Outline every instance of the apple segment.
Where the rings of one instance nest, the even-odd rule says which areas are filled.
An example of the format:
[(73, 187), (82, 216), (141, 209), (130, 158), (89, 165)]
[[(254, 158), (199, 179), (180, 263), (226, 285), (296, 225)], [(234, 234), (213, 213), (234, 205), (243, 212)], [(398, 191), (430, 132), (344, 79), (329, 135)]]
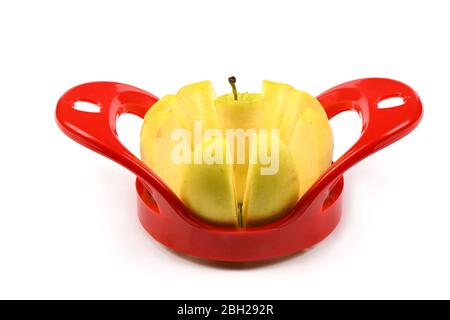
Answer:
[(216, 96), (214, 89), (211, 82), (206, 80), (188, 85), (180, 89), (177, 94), (178, 102), (187, 122), (187, 126), (192, 132), (194, 123), (194, 121), (201, 121), (204, 129), (213, 128), (217, 128), (218, 125), (216, 113), (214, 105), (214, 100)]
[(301, 197), (330, 165), (332, 160), (333, 141), (332, 134), (327, 118), (320, 111), (310, 107), (306, 107), (303, 111), (298, 119), (293, 133), (288, 144), (289, 150), (296, 164), (298, 173), (301, 178), (301, 184), (299, 196)]
[[(283, 214), (297, 202), (300, 188), (299, 176), (293, 159), (285, 143), (275, 135), (264, 133), (260, 133), (252, 144), (251, 151), (251, 157), (252, 161), (249, 166), (244, 201), (243, 200), (242, 220), (245, 226), (257, 225), (272, 221)], [(262, 170), (269, 170), (268, 164), (262, 163), (261, 154), (270, 155), (273, 157), (278, 157), (278, 161), (272, 158), (272, 163), (279, 163), (273, 169), (276, 174), (263, 174)], [(272, 146), (279, 150), (278, 155), (272, 152)]]
[[(180, 186), (180, 198), (192, 211), (205, 220), (217, 224), (239, 226), (239, 219), (237, 213), (237, 202), (235, 196), (235, 188), (233, 178), (234, 177), (232, 164), (221, 161), (210, 163), (204, 161), (199, 164), (192, 163), (185, 166), (184, 176)], [(228, 143), (223, 139), (212, 139), (205, 139), (194, 148), (193, 158), (206, 158), (208, 153), (216, 156), (216, 152), (220, 153), (217, 159), (225, 159), (230, 156)]]
[(295, 90), (294, 88), (286, 84), (271, 81), (265, 80), (264, 79), (262, 89), (262, 94), (264, 98), (266, 107), (265, 110), (265, 117), (266, 127), (271, 128), (279, 128), (284, 114), (289, 105), (289, 99), (291, 95)]
[[(273, 120), (272, 125), (280, 129), (280, 137), (287, 145), (296, 165), (300, 181), (300, 187), (299, 198), (303, 195), (330, 165), (332, 161), (333, 147), (333, 137), (331, 128), (325, 111), (317, 99), (304, 91), (297, 90), (287, 85), (268, 81), (264, 81), (262, 90), (265, 101), (268, 105), (266, 109), (266, 117)], [(273, 122), (278, 121), (280, 113), (281, 115), (281, 121), (278, 127)]]
[(144, 124), (141, 133), (141, 156), (143, 160), (149, 167), (153, 169), (158, 176), (177, 194), (181, 180), (179, 175), (174, 173), (183, 170), (181, 165), (174, 163), (171, 159), (171, 152), (176, 143), (171, 138), (173, 130), (182, 127), (177, 114), (177, 98), (171, 94), (160, 99), (147, 113), (144, 119)]
[(151, 167), (176, 194), (179, 194), (180, 183), (185, 170), (181, 164), (174, 163), (172, 157), (172, 151), (179, 142), (172, 140), (172, 133), (177, 129), (182, 128), (186, 130), (190, 133), (189, 141), (191, 146), (191, 151), (195, 148), (194, 131), (194, 121), (200, 121), (204, 127), (208, 128), (218, 126), (213, 103), (215, 96), (214, 90), (210, 81), (203, 81), (197, 83), (191, 84), (180, 89), (177, 95), (166, 95), (153, 105), (146, 114), (144, 118), (144, 122), (141, 133), (141, 156), (144, 162)]
[(176, 102), (177, 98), (176, 96), (172, 94), (168, 94), (159, 99), (156, 103), (151, 106), (151, 107), (146, 113), (144, 117), (144, 124), (148, 122), (153, 120), (157, 114), (161, 113), (160, 112), (172, 107)]
[(284, 113), (279, 127), (280, 131), (280, 137), (286, 144), (290, 139), (295, 127), (295, 125), (300, 114), (304, 108), (304, 97), (302, 92), (298, 90), (294, 90), (289, 94), (289, 98), (287, 102), (286, 108)]

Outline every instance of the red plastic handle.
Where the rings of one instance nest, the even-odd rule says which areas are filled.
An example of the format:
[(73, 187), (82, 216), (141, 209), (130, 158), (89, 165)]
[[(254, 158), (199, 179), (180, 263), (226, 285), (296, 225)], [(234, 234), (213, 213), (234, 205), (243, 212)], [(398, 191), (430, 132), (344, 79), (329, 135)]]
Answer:
[[(420, 99), (413, 89), (398, 81), (379, 78), (371, 78), (358, 80), (346, 83), (331, 89), (322, 94), (318, 98), (321, 103), (327, 106), (326, 111), (330, 119), (339, 113), (350, 108), (357, 111), (361, 117), (363, 122), (361, 138), (330, 168), (329, 173), (333, 172), (337, 177), (356, 163), (371, 154), (393, 143), (413, 130), (418, 124), (422, 116), (422, 105)], [(377, 104), (387, 98), (399, 97), (403, 99), (403, 104), (398, 106), (380, 109)]]
[[(342, 112), (352, 110), (357, 111), (360, 115), (363, 123), (361, 136), (356, 143), (331, 166), (305, 195), (297, 208), (305, 210), (322, 189), (336, 181), (348, 169), (366, 157), (398, 140), (412, 131), (419, 123), (423, 113), (422, 105), (419, 97), (415, 91), (404, 83), (394, 80), (382, 78), (367, 78), (347, 82), (330, 89), (320, 95), (318, 99), (324, 107), (329, 119)], [(386, 99), (400, 96), (403, 100), (404, 104), (391, 108), (379, 108), (378, 103)]]
[[(157, 175), (140, 160), (133, 155), (120, 141), (116, 131), (116, 120), (122, 113), (131, 113), (143, 118), (147, 111), (158, 99), (150, 93), (135, 87), (124, 84), (112, 82), (93, 82), (76, 86), (65, 93), (58, 102), (56, 110), (56, 121), (63, 132), (71, 138), (81, 144), (115, 161), (135, 173), (150, 192), (156, 189), (158, 194), (163, 193), (168, 200), (181, 206), (181, 202)], [(79, 101), (89, 102), (100, 106), (99, 112), (86, 112), (75, 109), (74, 104)]]

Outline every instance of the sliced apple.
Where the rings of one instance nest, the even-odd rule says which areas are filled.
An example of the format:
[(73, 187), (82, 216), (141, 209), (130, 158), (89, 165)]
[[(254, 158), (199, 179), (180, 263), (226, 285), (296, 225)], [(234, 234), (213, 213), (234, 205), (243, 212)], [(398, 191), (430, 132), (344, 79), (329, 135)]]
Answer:
[(194, 121), (201, 121), (203, 125), (203, 129), (214, 128), (218, 127), (217, 117), (214, 105), (214, 100), (216, 96), (212, 83), (209, 81), (202, 81), (188, 85), (182, 88), (178, 91), (177, 96), (180, 107), (189, 123), (190, 128), (193, 129)]
[(288, 148), (295, 162), (300, 179), (300, 191), (299, 196), (301, 197), (330, 165), (332, 160), (333, 140), (332, 133), (327, 118), (318, 110), (307, 106), (300, 115), (298, 119), (293, 133), (288, 144)]
[[(182, 182), (180, 186), (180, 198), (195, 214), (207, 221), (217, 224), (239, 226), (239, 219), (237, 213), (237, 202), (235, 196), (235, 188), (233, 180), (233, 168), (232, 164), (222, 163), (207, 163), (204, 161), (199, 164), (192, 163), (185, 166), (184, 174)], [(205, 158), (205, 154), (210, 150), (214, 152), (222, 152), (223, 157), (229, 156), (229, 147), (224, 139), (204, 139), (201, 144), (198, 144), (194, 150), (193, 158)]]
[[(248, 172), (242, 212), (242, 219), (245, 226), (257, 225), (271, 221), (283, 214), (297, 202), (300, 188), (299, 176), (293, 159), (286, 145), (275, 135), (261, 133), (252, 144), (251, 153), (251, 161)], [(261, 154), (271, 156), (270, 163), (264, 163)], [(264, 170), (273, 172), (267, 172), (264, 175)]]
[(183, 128), (177, 115), (177, 100), (175, 96), (165, 96), (154, 105), (150, 110), (155, 110), (152, 114), (149, 110), (144, 119), (144, 124), (141, 133), (141, 156), (143, 160), (175, 193), (179, 193), (181, 178), (180, 174), (175, 174), (183, 169), (183, 165), (179, 163), (174, 162), (172, 158), (172, 151), (179, 142), (172, 139), (172, 135), (175, 129)]
[(267, 105), (266, 112), (266, 116), (267, 122), (270, 127), (280, 129), (280, 137), (287, 145), (296, 165), (300, 181), (300, 189), (299, 196), (301, 197), (330, 165), (332, 160), (333, 148), (333, 137), (331, 128), (325, 111), (317, 99), (304, 91), (297, 90), (285, 84), (268, 81), (263, 81), (263, 96)]
[(293, 133), (298, 118), (302, 110), (304, 109), (305, 105), (304, 97), (301, 91), (293, 90), (289, 95), (286, 108), (279, 127), (280, 133), (280, 138), (286, 143), (289, 141)]
[[(264, 81), (262, 94), (238, 94), (236, 101), (232, 93), (216, 98), (210, 81), (203, 81), (183, 87), (176, 95), (165, 96), (147, 112), (141, 134), (141, 152), (143, 161), (152, 168), (196, 215), (214, 224), (234, 226), (249, 226), (262, 224), (274, 220), (289, 210), (331, 164), (333, 148), (333, 138), (326, 114), (318, 100), (305, 92), (297, 90), (288, 85), (268, 81)], [(179, 142), (173, 139), (174, 130), (184, 128), (188, 134), (188, 157), (193, 163), (174, 163), (173, 155)], [(227, 138), (225, 129), (240, 129), (244, 136), (245, 152), (243, 156), (243, 163), (238, 163), (237, 155), (238, 141), (232, 135), (233, 145)], [(203, 130), (214, 128), (223, 136), (196, 139), (194, 132), (194, 121), (201, 121)], [(195, 162), (196, 157), (203, 160), (209, 151), (225, 154), (235, 162)], [(272, 161), (278, 160), (277, 170), (271, 174), (267, 174), (268, 169), (273, 163), (266, 163), (258, 156), (262, 152), (272, 156)], [(271, 129), (279, 129), (279, 135), (271, 136)], [(279, 151), (278, 158), (274, 159), (276, 151), (274, 145)], [(267, 133), (257, 131), (260, 129), (270, 129)], [(251, 134), (248, 129), (254, 130)]]
[(279, 128), (284, 114), (287, 108), (288, 108), (290, 95), (296, 90), (289, 85), (281, 83), (270, 81), (264, 80), (262, 88), (262, 95), (264, 99), (266, 108), (265, 109), (265, 119), (267, 128)]

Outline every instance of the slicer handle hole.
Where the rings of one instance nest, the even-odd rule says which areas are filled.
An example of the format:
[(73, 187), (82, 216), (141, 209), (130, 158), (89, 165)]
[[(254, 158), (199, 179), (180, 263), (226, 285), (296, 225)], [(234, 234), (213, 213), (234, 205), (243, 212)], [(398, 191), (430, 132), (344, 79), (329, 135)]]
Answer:
[(140, 158), (140, 133), (143, 123), (143, 119), (140, 117), (130, 113), (124, 113), (119, 116), (117, 120), (116, 127), (117, 134), (121, 143), (132, 153), (137, 157)]
[(98, 105), (97, 104), (85, 101), (77, 101), (73, 104), (73, 108), (76, 110), (84, 112), (94, 113), (98, 113), (101, 111), (101, 107)]
[(377, 105), (378, 109), (384, 109), (393, 108), (401, 106), (405, 103), (404, 99), (401, 97), (390, 97), (381, 100), (377, 102)]
[(332, 118), (329, 122), (333, 132), (334, 142), (333, 160), (335, 161), (341, 157), (348, 149), (357, 142), (361, 135), (362, 129), (362, 123), (360, 115), (354, 111), (343, 111)]

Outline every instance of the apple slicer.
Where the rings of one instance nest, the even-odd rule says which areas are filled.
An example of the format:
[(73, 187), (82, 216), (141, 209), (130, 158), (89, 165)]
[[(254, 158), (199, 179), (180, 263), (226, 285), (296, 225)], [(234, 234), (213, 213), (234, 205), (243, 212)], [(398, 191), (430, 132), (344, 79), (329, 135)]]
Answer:
[[(394, 80), (379, 78), (368, 78), (347, 82), (337, 86), (321, 94), (318, 98), (326, 111), (329, 119), (344, 111), (353, 110), (360, 114), (363, 124), (360, 138), (350, 149), (331, 165), (294, 207), (279, 220), (266, 225), (241, 229), (211, 225), (199, 219), (190, 212), (181, 201), (155, 173), (121, 144), (116, 131), (116, 121), (122, 113), (131, 113), (143, 118), (146, 112), (158, 99), (150, 93), (129, 85), (111, 82), (95, 82), (79, 85), (66, 92), (58, 102), (56, 110), (56, 121), (63, 132), (77, 142), (115, 161), (136, 174), (137, 206), (139, 219), (146, 231), (154, 238), (166, 246), (178, 252), (205, 259), (224, 261), (256, 261), (286, 256), (315, 245), (329, 235), (337, 225), (341, 217), (342, 205), (343, 173), (364, 158), (396, 141), (411, 132), (418, 124), (422, 115), (422, 105), (418, 96), (409, 86)], [(393, 97), (401, 97), (404, 102), (401, 106), (389, 108), (378, 108), (378, 102)], [(88, 112), (75, 109), (73, 104), (80, 101), (96, 104), (99, 108), (99, 112)]]

